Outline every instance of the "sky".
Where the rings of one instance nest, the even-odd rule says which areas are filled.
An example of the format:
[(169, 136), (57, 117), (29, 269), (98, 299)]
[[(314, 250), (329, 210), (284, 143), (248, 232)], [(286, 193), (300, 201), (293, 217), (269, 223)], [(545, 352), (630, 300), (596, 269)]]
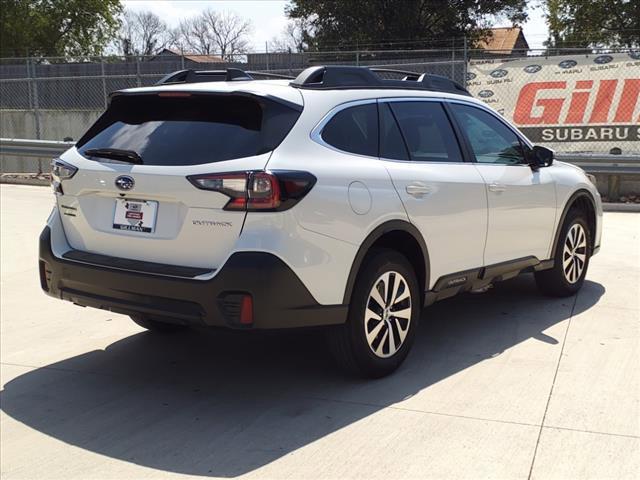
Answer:
[[(174, 0), (123, 0), (124, 7), (134, 10), (149, 10), (154, 12), (172, 27), (176, 26), (182, 18), (189, 17), (208, 8), (221, 11), (232, 11), (245, 18), (249, 19), (253, 26), (252, 41), (253, 51), (265, 51), (265, 42), (280, 35), (287, 23), (287, 19), (284, 12), (285, 7), (288, 2), (284, 0), (222, 0), (210, 1)], [(530, 20), (523, 25), (524, 33), (531, 48), (542, 48), (542, 42), (547, 38), (547, 28), (541, 10), (537, 8), (529, 8)], [(499, 22), (494, 26), (508, 26), (508, 23)]]

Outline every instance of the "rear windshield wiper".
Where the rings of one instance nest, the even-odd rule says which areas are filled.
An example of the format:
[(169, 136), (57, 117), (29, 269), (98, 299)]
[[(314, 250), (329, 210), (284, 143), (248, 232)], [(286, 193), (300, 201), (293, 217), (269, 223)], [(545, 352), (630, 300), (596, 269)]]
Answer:
[(83, 153), (90, 156), (95, 157), (111, 159), (136, 164), (144, 164), (142, 157), (136, 152), (132, 150), (109, 148), (94, 148), (85, 150)]

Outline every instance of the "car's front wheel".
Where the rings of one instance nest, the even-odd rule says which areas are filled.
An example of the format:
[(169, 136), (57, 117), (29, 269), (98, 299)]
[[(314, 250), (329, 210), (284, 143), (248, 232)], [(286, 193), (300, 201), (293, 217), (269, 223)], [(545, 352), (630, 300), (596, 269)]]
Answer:
[(421, 310), (419, 285), (414, 271), (407, 259), (396, 251), (385, 249), (377, 249), (368, 256), (362, 269), (358, 276), (351, 300), (347, 324), (335, 328), (330, 331), (330, 342), (335, 357), (344, 368), (366, 377), (381, 377), (389, 374), (399, 367), (406, 357), (414, 340)]
[(552, 269), (536, 272), (535, 277), (538, 288), (545, 294), (560, 297), (573, 295), (581, 288), (587, 273), (591, 252), (591, 234), (587, 220), (583, 212), (573, 208), (568, 213), (561, 230), (554, 254), (554, 265)]

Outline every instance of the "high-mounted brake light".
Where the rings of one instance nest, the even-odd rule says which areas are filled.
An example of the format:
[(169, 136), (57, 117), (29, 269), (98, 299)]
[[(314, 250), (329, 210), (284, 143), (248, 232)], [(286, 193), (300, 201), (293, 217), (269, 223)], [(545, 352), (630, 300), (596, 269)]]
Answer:
[(199, 189), (215, 191), (227, 195), (231, 200), (224, 206), (224, 210), (259, 211), (281, 211), (292, 207), (306, 195), (316, 182), (316, 178), (308, 172), (294, 171), (247, 171), (216, 174), (193, 175), (186, 178)]

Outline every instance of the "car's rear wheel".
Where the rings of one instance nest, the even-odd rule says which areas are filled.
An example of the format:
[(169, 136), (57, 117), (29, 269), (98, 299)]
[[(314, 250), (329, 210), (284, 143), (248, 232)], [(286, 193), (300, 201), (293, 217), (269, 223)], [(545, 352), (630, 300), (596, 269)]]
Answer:
[(171, 333), (175, 332), (182, 331), (188, 328), (186, 325), (166, 322), (149, 317), (145, 315), (131, 315), (130, 318), (138, 325), (150, 331), (162, 333)]
[(406, 357), (413, 343), (421, 309), (419, 286), (413, 269), (406, 258), (397, 252), (389, 249), (377, 249), (368, 256), (362, 269), (358, 276), (351, 300), (347, 324), (330, 329), (330, 342), (334, 355), (343, 368), (366, 377), (381, 377), (389, 374), (399, 367)]
[(573, 208), (568, 214), (561, 231), (554, 255), (554, 265), (552, 269), (536, 272), (535, 277), (538, 288), (545, 294), (560, 297), (573, 295), (581, 288), (587, 273), (591, 251), (591, 234), (586, 217), (582, 211)]

